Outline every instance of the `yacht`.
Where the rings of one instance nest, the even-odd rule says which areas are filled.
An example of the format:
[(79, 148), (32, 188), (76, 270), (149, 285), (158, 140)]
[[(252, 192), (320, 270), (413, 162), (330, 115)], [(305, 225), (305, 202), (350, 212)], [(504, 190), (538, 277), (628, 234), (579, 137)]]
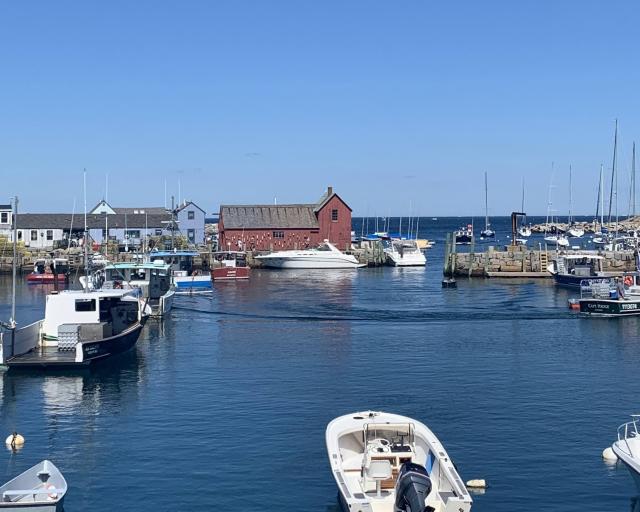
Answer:
[(447, 452), (434, 434), (423, 424), (405, 416), (382, 412), (366, 411), (341, 416), (330, 422), (326, 430), (326, 442), (331, 470), (337, 486), (340, 503), (345, 512), (365, 511), (374, 512), (470, 512), (472, 500)]
[(44, 319), (21, 328), (10, 329), (0, 335), (0, 363), (10, 367), (50, 368), (55, 367), (85, 367), (131, 349), (137, 341), (149, 312), (148, 308), (129, 290), (120, 290), (72, 291), (53, 292), (46, 297), (46, 302)]
[(518, 228), (518, 230), (517, 234), (522, 238), (527, 238), (531, 236), (532, 232), (530, 227), (526, 225), (523, 225)]
[(618, 429), (618, 440), (612, 444), (612, 449), (620, 461), (622, 461), (629, 471), (639, 493), (640, 491), (640, 435), (639, 431), (640, 415), (632, 415), (632, 421), (622, 424)]
[(570, 243), (566, 236), (562, 235), (553, 234), (551, 235), (546, 235), (543, 240), (549, 245), (561, 247), (569, 247)]
[(580, 238), (584, 236), (585, 232), (585, 230), (581, 227), (577, 225), (573, 225), (568, 229), (568, 233), (571, 237), (576, 238)]
[[(143, 263), (129, 262), (110, 264), (103, 269), (94, 273), (89, 283), (90, 289), (112, 290), (116, 289), (133, 290), (137, 296), (143, 299), (151, 309), (151, 316), (160, 317), (165, 315), (171, 310), (175, 293), (175, 288), (172, 284), (171, 267), (162, 260), (157, 260), (152, 263)], [(84, 278), (80, 277), (82, 283)]]
[(288, 250), (275, 252), (268, 254), (254, 257), (264, 265), (262, 266), (274, 268), (323, 269), (335, 269), (356, 268), (364, 266), (358, 262), (355, 256), (343, 253), (326, 239), (318, 248), (299, 250)]
[(548, 266), (547, 271), (553, 275), (554, 280), (557, 285), (567, 287), (579, 289), (585, 281), (600, 280), (605, 276), (602, 268), (603, 256), (587, 253), (557, 255)]
[(385, 244), (384, 252), (387, 256), (388, 261), (395, 266), (426, 266), (426, 258), (421, 249), (420, 249), (416, 240), (391, 240)]

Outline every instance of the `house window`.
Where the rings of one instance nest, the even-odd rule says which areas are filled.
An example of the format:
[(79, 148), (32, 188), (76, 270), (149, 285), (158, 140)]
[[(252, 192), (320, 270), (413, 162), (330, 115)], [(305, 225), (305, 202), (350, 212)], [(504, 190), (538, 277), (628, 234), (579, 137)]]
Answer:
[(162, 236), (162, 229), (155, 229), (155, 236)]
[(188, 232), (188, 240), (191, 242), (195, 242), (195, 230), (193, 229), (189, 229)]
[(5, 224), (9, 223), (8, 222), (8, 214), (7, 212), (4, 212), (0, 213), (0, 223)]
[(188, 220), (194, 220), (195, 218), (195, 212), (193, 211), (188, 211)]
[(19, 230), (18, 233), (18, 240), (22, 240), (23, 234), (22, 230)]
[(283, 239), (285, 238), (284, 231), (273, 231), (273, 238), (276, 239)]
[(96, 311), (96, 299), (81, 299), (75, 301), (75, 312), (87, 312)]
[(37, 241), (38, 239), (38, 235), (37, 230), (31, 230), (31, 234), (30, 235), (31, 241)]
[(128, 239), (135, 238), (137, 239), (140, 238), (140, 230), (127, 230), (125, 233), (125, 238), (130, 238)]
[(52, 241), (53, 239), (53, 230), (47, 230), (46, 233), (46, 237), (47, 241)]
[(332, 209), (331, 214), (332, 221), (334, 222), (338, 221), (338, 210), (336, 209)]

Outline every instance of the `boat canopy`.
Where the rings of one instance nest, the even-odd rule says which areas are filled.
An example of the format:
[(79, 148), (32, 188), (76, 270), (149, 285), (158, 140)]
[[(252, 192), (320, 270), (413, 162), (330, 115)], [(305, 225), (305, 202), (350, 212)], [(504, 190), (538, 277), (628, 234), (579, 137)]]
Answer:
[(152, 262), (138, 263), (140, 262), (127, 262), (110, 264), (105, 267), (105, 270), (115, 269), (118, 270), (135, 269), (133, 270), (148, 269), (154, 269), (163, 268), (168, 269), (171, 265), (159, 259)]

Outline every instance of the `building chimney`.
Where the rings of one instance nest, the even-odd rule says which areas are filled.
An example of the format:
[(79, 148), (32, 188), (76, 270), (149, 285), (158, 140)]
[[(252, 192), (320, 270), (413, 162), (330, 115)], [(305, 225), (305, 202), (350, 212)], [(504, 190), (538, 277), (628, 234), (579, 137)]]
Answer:
[(330, 185), (327, 189), (327, 197), (331, 197), (333, 194), (333, 187), (331, 186)]

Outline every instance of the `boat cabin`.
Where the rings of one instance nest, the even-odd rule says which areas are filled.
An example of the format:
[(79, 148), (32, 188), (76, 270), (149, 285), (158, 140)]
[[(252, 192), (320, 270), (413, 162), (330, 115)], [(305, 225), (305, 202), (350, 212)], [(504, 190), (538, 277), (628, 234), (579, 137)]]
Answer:
[(123, 290), (107, 290), (90, 292), (78, 291), (66, 291), (59, 293), (52, 293), (46, 297), (45, 316), (42, 326), (42, 335), (43, 345), (57, 346), (61, 333), (67, 331), (64, 326), (80, 326), (81, 337), (85, 339), (101, 339), (116, 335), (128, 328), (139, 319), (139, 304), (136, 298), (129, 295), (131, 291)]
[(151, 259), (155, 261), (159, 259), (170, 265), (171, 272), (175, 275), (192, 275), (194, 268), (194, 258), (200, 256), (199, 252), (195, 251), (152, 251), (150, 254)]
[[(158, 299), (167, 293), (171, 286), (171, 266), (161, 260), (157, 260), (152, 263), (118, 263), (105, 267), (101, 286), (96, 286), (97, 288), (108, 289), (139, 289), (142, 297), (152, 299)], [(100, 285), (99, 281), (96, 285)]]
[(556, 272), (561, 275), (570, 275), (578, 277), (591, 277), (603, 275), (603, 257), (598, 255), (572, 254), (568, 254), (557, 257), (555, 261), (556, 268)]

